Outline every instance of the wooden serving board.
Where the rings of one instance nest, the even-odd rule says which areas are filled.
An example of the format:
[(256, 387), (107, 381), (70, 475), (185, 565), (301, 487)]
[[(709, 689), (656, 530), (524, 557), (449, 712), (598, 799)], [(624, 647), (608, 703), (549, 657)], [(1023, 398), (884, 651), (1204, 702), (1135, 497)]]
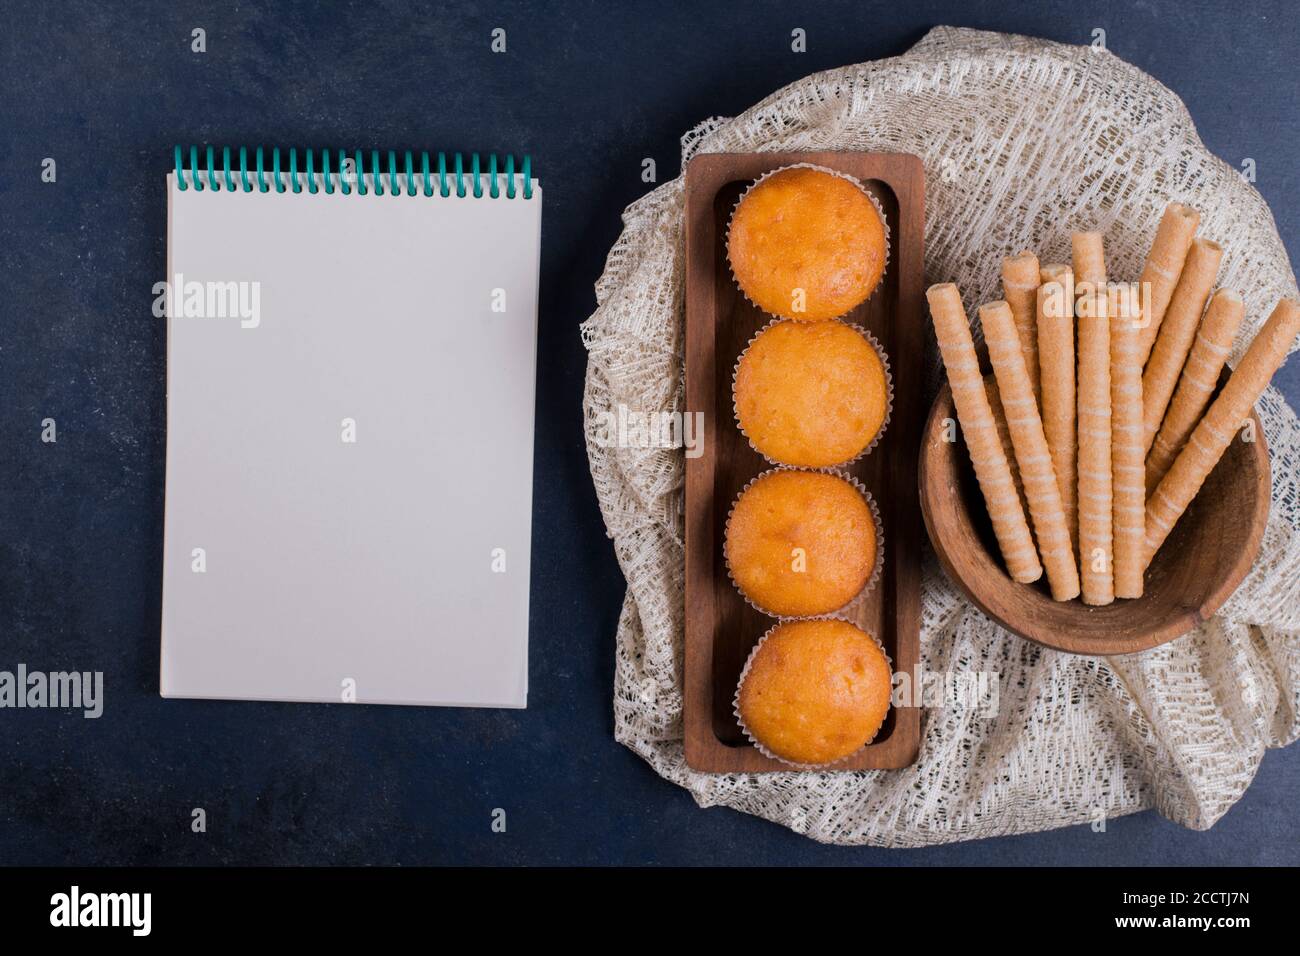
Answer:
[[(847, 469), (869, 489), (881, 509), (885, 560), (878, 584), (853, 616), (858, 625), (879, 637), (898, 672), (916, 673), (919, 655), (922, 525), (918, 496), (917, 461), (926, 413), (922, 383), (925, 330), (923, 311), (924, 172), (920, 160), (913, 155), (852, 152), (699, 154), (686, 169), (686, 409), (703, 413), (702, 455), (685, 460), (685, 755), (690, 768), (708, 772), (787, 772), (792, 768), (763, 755), (745, 738), (733, 714), (733, 698), (741, 670), (756, 641), (776, 622), (748, 605), (728, 580), (723, 555), (723, 534), (730, 505), (745, 483), (770, 466), (750, 446), (735, 424), (731, 393), (733, 366), (748, 342), (771, 318), (744, 299), (731, 276), (726, 259), (726, 228), (736, 200), (752, 181), (770, 170), (797, 163), (811, 163), (847, 173), (864, 183), (883, 207), (890, 231), (891, 255), (882, 283), (869, 300), (845, 318), (872, 331), (888, 356), (893, 377), (893, 410), (888, 428), (874, 451)], [(874, 742), (843, 765), (844, 770), (899, 768), (913, 763), (920, 747), (920, 708), (893, 708)]]

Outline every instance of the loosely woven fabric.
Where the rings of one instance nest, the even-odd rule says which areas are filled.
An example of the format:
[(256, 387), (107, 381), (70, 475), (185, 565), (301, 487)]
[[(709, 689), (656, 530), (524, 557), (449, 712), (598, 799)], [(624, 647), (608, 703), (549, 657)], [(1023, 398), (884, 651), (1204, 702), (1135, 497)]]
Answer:
[[(614, 704), (616, 737), (705, 806), (726, 805), (830, 843), (917, 846), (1090, 823), (1151, 807), (1188, 828), (1207, 829), (1244, 793), (1267, 747), (1287, 745), (1300, 731), (1300, 424), (1279, 393), (1271, 388), (1257, 405), (1272, 454), (1272, 508), (1260, 555), (1250, 575), (1213, 620), (1180, 639), (1139, 655), (1096, 659), (1047, 651), (1002, 630), (963, 598), (927, 551), (923, 587), (922, 660), (927, 672), (998, 675), (997, 710), (952, 704), (928, 708), (917, 763), (900, 771), (715, 775), (693, 772), (684, 763), (682, 737), (683, 601), (683, 450), (611, 443), (606, 412), (683, 412), (683, 180), (678, 177), (631, 205), (596, 289), (598, 308), (581, 329), (589, 356), (585, 395), (587, 446), (595, 490), (628, 587), (618, 628)], [(1296, 281), (1267, 205), (1238, 172), (1206, 151), (1181, 100), (1154, 79), (1103, 50), (974, 31), (937, 28), (904, 56), (820, 73), (788, 86), (734, 119), (708, 121), (683, 137), (683, 165), (695, 153), (833, 149), (907, 152), (922, 157), (927, 175), (926, 282), (958, 282), (969, 308), (1000, 296), (1000, 259), (1028, 247), (1045, 261), (1069, 261), (1071, 230), (1101, 229), (1111, 276), (1136, 280), (1166, 202), (1179, 199), (1202, 211), (1200, 232), (1226, 249), (1218, 282), (1241, 293), (1248, 313), (1231, 355), (1234, 364), (1279, 297), (1297, 295)], [(926, 381), (932, 395), (941, 375), (931, 335)]]

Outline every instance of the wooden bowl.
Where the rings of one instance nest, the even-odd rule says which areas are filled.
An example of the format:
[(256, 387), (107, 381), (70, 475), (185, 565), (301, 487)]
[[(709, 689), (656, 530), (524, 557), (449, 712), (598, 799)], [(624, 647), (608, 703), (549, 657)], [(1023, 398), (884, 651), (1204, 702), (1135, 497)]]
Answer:
[(1001, 626), (1039, 644), (1065, 652), (1092, 655), (1117, 655), (1141, 651), (1177, 638), (1213, 614), (1239, 585), (1256, 559), (1271, 503), (1269, 457), (1260, 424), (1253, 411), (1255, 441), (1235, 439), (1153, 560), (1146, 577), (1143, 597), (1091, 608), (1080, 601), (1053, 602), (1044, 578), (1032, 585), (1017, 583), (1006, 573), (964, 441), (944, 441), (945, 419), (956, 419), (948, 384), (944, 384), (932, 407), (923, 435), (919, 466), (920, 496), (925, 525), (942, 567), (972, 601)]

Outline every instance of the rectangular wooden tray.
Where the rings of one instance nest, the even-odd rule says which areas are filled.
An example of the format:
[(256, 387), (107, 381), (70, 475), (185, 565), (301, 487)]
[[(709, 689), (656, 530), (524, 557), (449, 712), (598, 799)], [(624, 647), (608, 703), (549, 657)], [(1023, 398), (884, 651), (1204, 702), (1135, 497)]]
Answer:
[[(881, 287), (846, 319), (872, 331), (888, 355), (893, 376), (893, 411), (880, 445), (847, 470), (865, 484), (880, 506), (884, 530), (884, 565), (879, 583), (854, 616), (858, 624), (879, 637), (898, 672), (916, 673), (919, 649), (922, 526), (917, 485), (918, 456), (926, 411), (922, 394), (924, 319), (922, 312), (924, 217), (924, 175), (921, 161), (913, 155), (852, 152), (698, 154), (686, 169), (686, 408), (704, 415), (703, 454), (686, 460), (685, 515), (685, 755), (690, 768), (708, 772), (790, 771), (790, 767), (764, 756), (744, 737), (733, 714), (733, 699), (740, 671), (756, 641), (776, 622), (748, 606), (729, 581), (723, 559), (723, 532), (730, 505), (744, 484), (769, 466), (750, 446), (734, 423), (731, 389), (734, 362), (754, 334), (771, 319), (741, 296), (728, 269), (725, 246), (727, 224), (738, 196), (755, 178), (778, 167), (807, 162), (847, 173), (865, 184), (882, 206), (890, 229), (891, 255)], [(920, 708), (894, 708), (873, 743), (844, 765), (845, 770), (900, 768), (915, 762), (920, 742)]]

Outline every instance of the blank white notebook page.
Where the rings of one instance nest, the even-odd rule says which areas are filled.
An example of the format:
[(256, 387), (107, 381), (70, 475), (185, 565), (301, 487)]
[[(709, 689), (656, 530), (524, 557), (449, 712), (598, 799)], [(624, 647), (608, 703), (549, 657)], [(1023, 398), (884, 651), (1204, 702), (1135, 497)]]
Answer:
[(376, 194), (179, 189), (174, 174), (168, 176), (168, 409), (160, 692), (168, 697), (521, 707), (526, 704), (529, 576), (541, 189), (507, 198)]

